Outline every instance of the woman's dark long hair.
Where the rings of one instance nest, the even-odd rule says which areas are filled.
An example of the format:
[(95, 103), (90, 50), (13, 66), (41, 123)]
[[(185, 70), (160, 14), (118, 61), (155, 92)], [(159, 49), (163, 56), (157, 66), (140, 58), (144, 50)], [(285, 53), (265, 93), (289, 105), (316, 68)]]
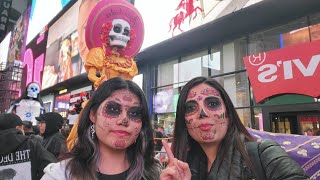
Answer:
[(194, 149), (201, 147), (189, 134), (186, 126), (185, 113), (186, 113), (185, 104), (189, 90), (194, 87), (198, 85), (203, 83), (208, 85), (214, 88), (219, 92), (224, 103), (225, 103), (227, 114), (229, 118), (229, 123), (227, 132), (225, 136), (220, 145), (220, 149), (224, 149), (225, 150), (218, 153), (223, 153), (222, 157), (221, 162), (218, 162), (219, 167), (226, 156), (229, 147), (233, 147), (231, 145), (232, 142), (234, 146), (240, 153), (245, 162), (250, 169), (253, 170), (253, 166), (248, 155), (246, 151), (245, 146), (240, 137), (241, 134), (244, 135), (245, 141), (253, 141), (253, 138), (242, 124), (230, 98), (227, 93), (224, 89), (218, 82), (213, 79), (206, 77), (196, 77), (187, 83), (183, 88), (180, 94), (178, 102), (176, 117), (176, 122), (174, 131), (174, 135), (173, 152), (176, 158), (185, 162), (187, 162), (188, 157), (188, 153)]
[(127, 148), (127, 155), (130, 166), (127, 179), (138, 180), (142, 178), (147, 179), (152, 179), (160, 177), (160, 165), (155, 161), (154, 156), (153, 133), (150, 120), (146, 99), (142, 90), (134, 82), (116, 77), (118, 78), (113, 78), (102, 83), (99, 87), (93, 94), (88, 103), (81, 112), (79, 120), (78, 133), (78, 140), (71, 152), (71, 159), (67, 165), (71, 179), (81, 179), (92, 180), (96, 179), (97, 162), (99, 158), (99, 145), (96, 137), (92, 141), (90, 134), (90, 127), (92, 123), (89, 118), (90, 111), (97, 112), (99, 107), (114, 91), (126, 89), (133, 93), (140, 99), (143, 110), (142, 115), (142, 126), (141, 131), (135, 143)]

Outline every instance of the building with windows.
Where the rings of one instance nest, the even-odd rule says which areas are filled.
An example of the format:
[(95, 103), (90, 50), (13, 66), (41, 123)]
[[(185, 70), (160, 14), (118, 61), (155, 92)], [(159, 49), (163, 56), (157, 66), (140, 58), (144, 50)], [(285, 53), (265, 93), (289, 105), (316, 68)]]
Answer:
[[(176, 106), (181, 89), (187, 81), (197, 76), (206, 76), (216, 79), (226, 90), (230, 96), (236, 108), (241, 120), (245, 126), (268, 131), (283, 133), (304, 134), (305, 129), (319, 129), (320, 106), (319, 97), (288, 92), (270, 96), (260, 101), (255, 100), (257, 94), (248, 73), (244, 58), (261, 53), (270, 53), (277, 51), (281, 55), (282, 50), (301, 45), (310, 46), (320, 40), (320, 0), (312, 0), (200, 0), (196, 1), (190, 0), (150, 0), (146, 1), (136, 0), (131, 1), (141, 13), (145, 26), (145, 39), (141, 50), (135, 58), (139, 69), (139, 74), (133, 79), (144, 91), (148, 99), (154, 127), (163, 126), (167, 134), (172, 133), (175, 119)], [(27, 80), (21, 84), (21, 89), (30, 81), (35, 81), (42, 85), (41, 96), (47, 111), (56, 111), (69, 119), (71, 124), (77, 117), (70, 112), (74, 103), (80, 98), (80, 94), (84, 91), (90, 94), (94, 89), (83, 68), (82, 64), (80, 43), (81, 32), (77, 31), (77, 20), (81, 15), (80, 11), (81, 2), (74, 0), (69, 0), (56, 6), (57, 11), (52, 14), (46, 14), (44, 27), (30, 27), (40, 25), (29, 18), (29, 29), (35, 29), (34, 38), (29, 39), (21, 60), (25, 64), (23, 77)], [(302, 73), (313, 69), (312, 77), (320, 79), (319, 59), (314, 59), (312, 67), (303, 62)], [(320, 84), (305, 84), (298, 81), (291, 87), (306, 89), (319, 88)], [(41, 13), (47, 8), (33, 0), (31, 10)], [(64, 68), (72, 69), (72, 73), (67, 76), (62, 76)], [(275, 74), (265, 74), (264, 78), (270, 80)], [(286, 62), (286, 67), (294, 67), (292, 72), (297, 68)], [(266, 91), (271, 88), (270, 84), (265, 84)], [(70, 63), (62, 68), (63, 61)], [(289, 70), (285, 77), (291, 77)], [(280, 90), (285, 84), (279, 84)], [(38, 14), (30, 12), (31, 16)]]
[[(244, 125), (253, 128), (282, 133), (303, 134), (307, 128), (319, 129), (320, 106), (318, 98), (302, 95), (289, 93), (269, 97), (260, 102), (256, 102), (246, 69), (243, 58), (247, 56), (272, 50), (278, 50), (290, 46), (320, 40), (320, 2), (316, 1), (286, 0), (282, 1), (270, 0), (265, 0), (237, 10), (187, 31), (143, 50), (136, 56), (140, 71), (144, 74), (144, 89), (150, 98), (151, 110), (155, 126), (164, 126), (167, 133), (172, 133), (175, 117), (176, 106), (179, 93), (185, 82), (196, 76), (209, 76), (221, 83), (230, 96)], [(318, 66), (316, 72), (320, 71)]]

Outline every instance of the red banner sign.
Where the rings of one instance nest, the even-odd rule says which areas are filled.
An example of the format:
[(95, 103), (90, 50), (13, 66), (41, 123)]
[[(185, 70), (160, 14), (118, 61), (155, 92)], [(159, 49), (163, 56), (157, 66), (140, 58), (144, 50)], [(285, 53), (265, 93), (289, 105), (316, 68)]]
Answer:
[(249, 56), (243, 58), (250, 82), (252, 86), (256, 101), (259, 102), (266, 98), (274, 95), (291, 93), (294, 94), (301, 94), (316, 97), (320, 97), (320, 71), (319, 67), (320, 57), (320, 41), (316, 41), (312, 42), (306, 43), (261, 53)]

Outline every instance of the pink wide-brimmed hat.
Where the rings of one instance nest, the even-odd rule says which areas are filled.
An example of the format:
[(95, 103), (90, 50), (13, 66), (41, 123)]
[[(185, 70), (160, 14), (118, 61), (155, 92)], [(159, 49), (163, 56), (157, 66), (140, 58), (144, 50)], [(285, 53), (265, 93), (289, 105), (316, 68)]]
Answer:
[[(124, 19), (129, 23), (130, 27), (130, 39), (126, 47), (118, 51), (120, 54), (120, 56), (125, 56), (134, 57), (139, 51), (142, 45), (144, 36), (144, 26), (142, 18), (138, 10), (130, 3), (124, 0), (102, 0), (94, 7), (90, 14), (88, 18), (86, 29), (86, 34), (85, 34), (87, 46), (89, 49), (97, 47), (102, 47), (104, 42), (106, 44), (108, 41), (108, 34), (112, 28), (112, 21), (115, 19)], [(107, 44), (106, 49), (107, 52), (111, 52), (111, 47)]]

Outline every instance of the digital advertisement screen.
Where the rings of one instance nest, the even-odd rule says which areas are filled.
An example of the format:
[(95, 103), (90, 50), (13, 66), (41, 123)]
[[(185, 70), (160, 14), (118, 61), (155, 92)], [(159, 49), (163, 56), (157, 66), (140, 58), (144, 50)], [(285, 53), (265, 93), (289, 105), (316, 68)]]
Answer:
[(77, 22), (79, 12), (79, 8), (81, 1), (78, 1), (63, 15), (49, 28), (48, 37), (46, 58), (44, 68), (43, 79), (47, 79), (47, 81), (43, 81), (42, 88), (43, 89), (50, 87), (60, 82), (64, 81), (80, 74), (84, 71), (82, 60), (80, 56), (78, 45), (78, 41), (79, 35), (77, 29)]
[(19, 19), (18, 19), (16, 24), (12, 32), (12, 36), (10, 44), (9, 54), (8, 57), (8, 61), (9, 63), (13, 63), (15, 61), (22, 61), (24, 54), (26, 43), (25, 45), (26, 40), (26, 36), (25, 36), (29, 20), (30, 9), (27, 9)]
[(25, 73), (24, 73), (23, 77), (21, 86), (23, 86), (22, 87), (31, 82), (36, 82), (41, 85), (43, 81), (47, 81), (47, 79), (41, 79), (44, 66), (45, 57), (46, 51), (47, 39), (48, 31), (44, 31), (43, 33), (38, 35), (35, 39), (28, 44), (25, 51), (23, 60), (24, 68)]
[(84, 105), (83, 103), (88, 100), (93, 92), (92, 87), (92, 85), (84, 87), (74, 90), (70, 92), (70, 101), (68, 114), (69, 124), (74, 124), (78, 118), (79, 115)]
[(144, 23), (145, 32), (144, 41), (141, 49), (144, 49), (148, 47), (163, 41), (177, 35), (190, 30), (194, 28), (212, 21), (233, 12), (249, 6), (256, 3), (261, 0), (249, 0), (245, 1), (231, 0), (222, 1), (224, 0), (159, 0), (135, 0), (134, 3), (135, 6), (139, 11), (143, 19)]
[(48, 24), (70, 1), (71, 0), (32, 0), (31, 12), (30, 16), (27, 39), (27, 44)]
[(7, 61), (9, 47), (11, 35), (11, 32), (7, 34), (4, 39), (0, 44), (0, 68), (1, 70), (5, 68)]
[(70, 94), (71, 93), (66, 93), (68, 94), (61, 95), (56, 97), (55, 102), (54, 108), (54, 112), (58, 112), (62, 117), (67, 117), (69, 108)]

